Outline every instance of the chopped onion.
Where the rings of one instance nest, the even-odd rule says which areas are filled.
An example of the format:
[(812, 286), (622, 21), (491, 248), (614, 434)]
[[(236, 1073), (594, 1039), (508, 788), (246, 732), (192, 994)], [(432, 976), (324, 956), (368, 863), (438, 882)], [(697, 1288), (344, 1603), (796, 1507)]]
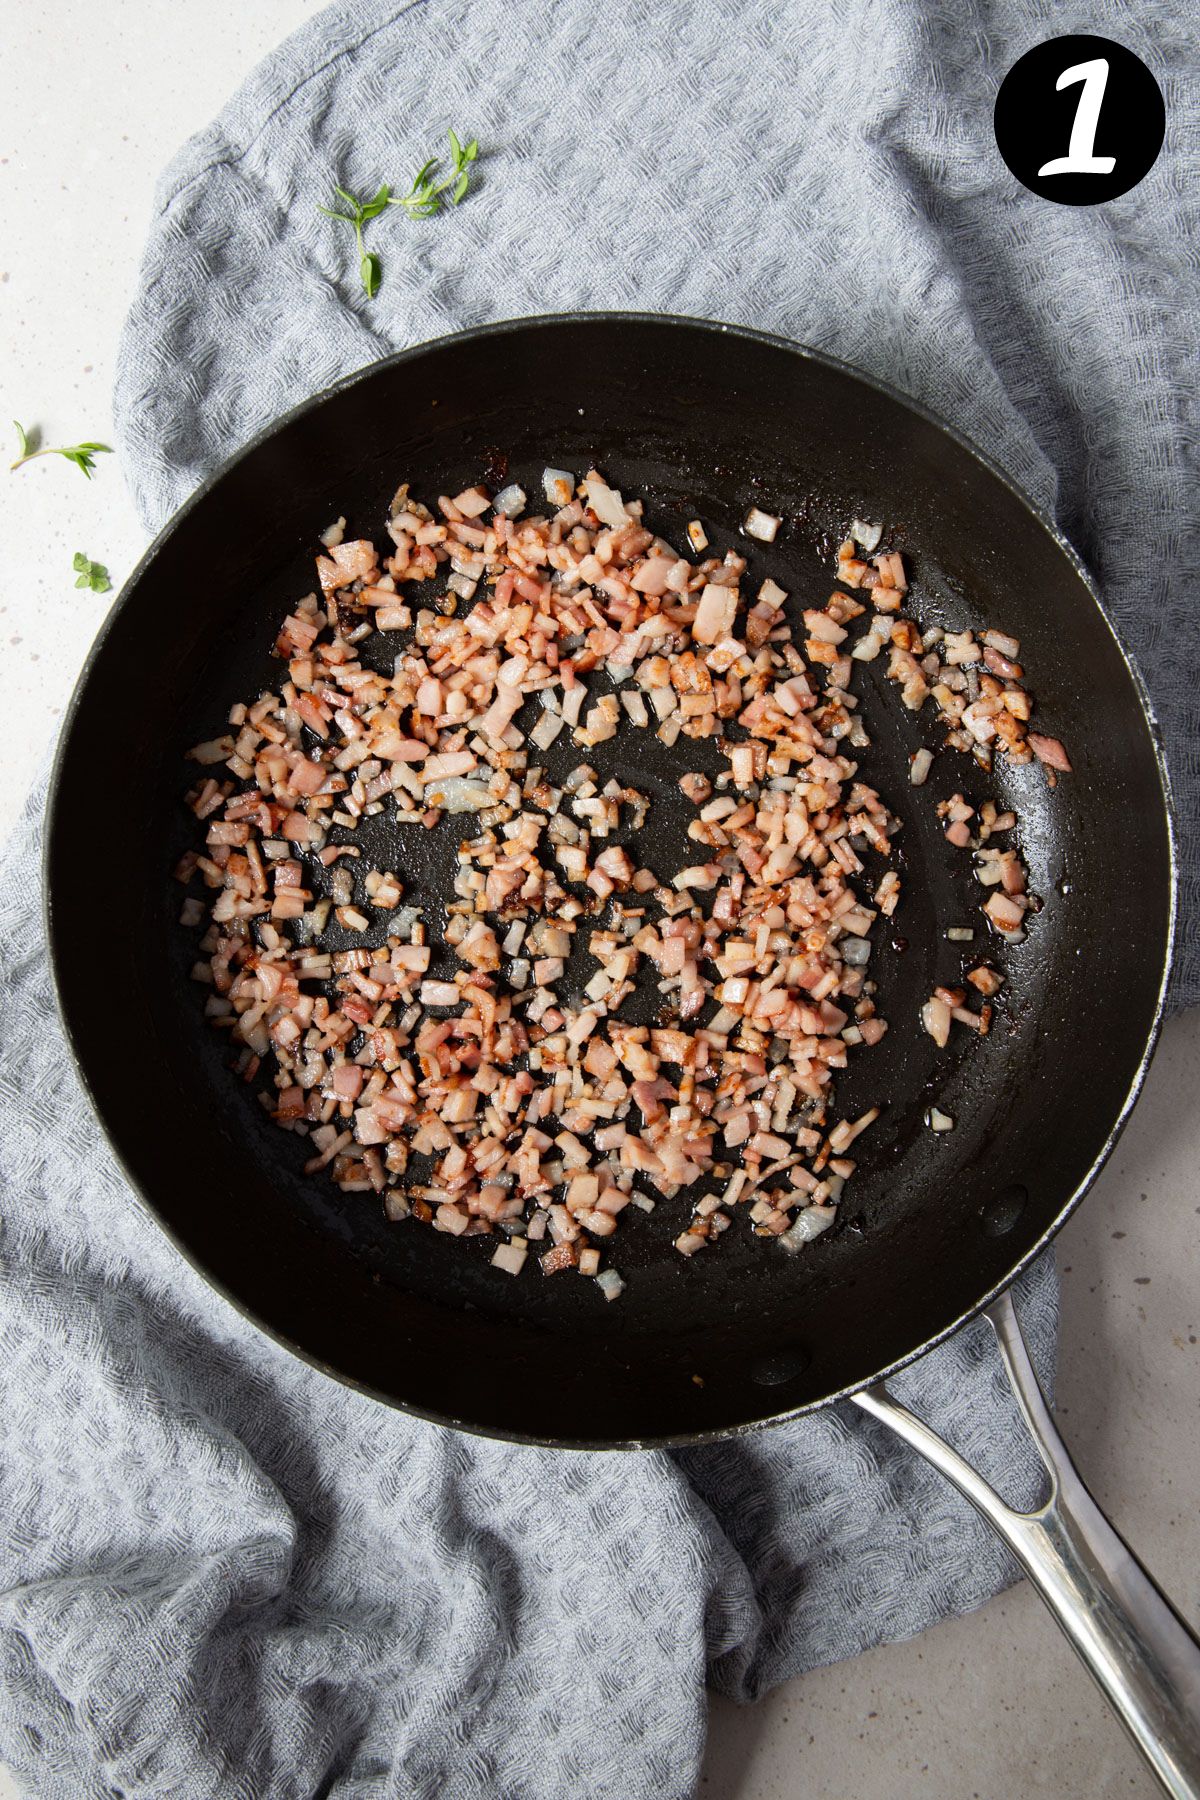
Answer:
[(497, 1248), (490, 1260), (492, 1265), (512, 1275), (519, 1275), (526, 1261), (527, 1251), (524, 1241), (515, 1239)]
[(914, 786), (922, 786), (926, 780), (933, 761), (933, 752), (926, 748), (921, 748), (912, 756), (910, 771), (910, 783)]
[(574, 494), (574, 477), (570, 471), (546, 466), (542, 477), (544, 494), (547, 501), (560, 509), (570, 504)]
[(530, 742), (537, 748), (544, 751), (550, 748), (566, 724), (566, 720), (562, 716), (546, 709), (530, 733)]
[(630, 515), (622, 500), (620, 493), (610, 487), (593, 471), (584, 480), (582, 484), (588, 505), (604, 525), (617, 529), (629, 523)]
[(439, 981), (426, 981), (421, 985), (420, 998), (422, 1006), (443, 1006), (454, 1005), (461, 998), (458, 988), (453, 982)]
[(782, 518), (767, 513), (757, 508), (751, 508), (745, 518), (743, 527), (747, 535), (759, 541), (770, 543), (774, 541)]
[(832, 1226), (836, 1219), (836, 1207), (831, 1205), (814, 1205), (801, 1209), (793, 1225), (780, 1236), (779, 1243), (787, 1250), (794, 1251), (811, 1242)]
[(941, 1048), (948, 1044), (951, 1022), (951, 1010), (947, 1003), (935, 995), (922, 1007), (922, 1023), (926, 1031)]
[(495, 513), (509, 517), (516, 517), (524, 510), (527, 503), (527, 493), (516, 483), (511, 483), (502, 489), (496, 496), (492, 504)]
[(876, 549), (882, 537), (883, 528), (881, 523), (868, 523), (856, 518), (851, 522), (848, 534), (867, 556), (871, 555)]
[(860, 661), (872, 661), (878, 657), (883, 647), (883, 640), (872, 633), (867, 633), (857, 641), (850, 653), (853, 660)]
[(451, 814), (480, 810), (488, 805), (491, 791), (487, 785), (459, 776), (452, 776), (437, 781), (432, 791), (426, 794), (427, 802)]

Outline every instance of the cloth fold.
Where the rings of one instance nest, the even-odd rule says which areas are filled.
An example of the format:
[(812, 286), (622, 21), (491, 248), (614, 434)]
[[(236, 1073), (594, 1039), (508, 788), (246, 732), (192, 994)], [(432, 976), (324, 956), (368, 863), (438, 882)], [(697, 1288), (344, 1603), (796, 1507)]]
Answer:
[[(357, 0), (322, 12), (276, 51), (165, 173), (121, 354), (116, 405), (123, 461), (151, 529), (256, 428), (317, 387), (395, 347), (483, 319), (578, 307), (654, 308), (742, 320), (815, 343), (894, 381), (963, 426), (1069, 529), (1099, 575), (1154, 691), (1193, 821), (1200, 700), (1181, 676), (1195, 544), (1187, 481), (1190, 328), (1176, 276), (1194, 252), (1187, 161), (1196, 112), (1171, 71), (1189, 68), (1188, 18), (1180, 5), (1132, 18), (1108, 0), (1083, 24), (1046, 3), (950, 9), (848, 0), (814, 11), (757, 0), (639, 0), (599, 23), (574, 1), (418, 0), (402, 8)], [(695, 1789), (703, 1747), (706, 1680), (736, 1698), (980, 1603), (1014, 1577), (1008, 1556), (960, 1496), (852, 1406), (685, 1454), (571, 1455), (472, 1440), (393, 1413), (294, 1361), (210, 1292), (161, 1236), (119, 1174), (80, 1095), (54, 1015), (38, 907), (39, 791), (0, 865), (2, 964), (0, 1342), (7, 1376), (0, 1463), (0, 1753), (48, 1800), (439, 1796), (454, 1800), (682, 1800)], [(1168, 96), (1168, 149), (1140, 190), (1096, 212), (1050, 207), (1017, 189), (990, 142), (991, 103), (1001, 74), (1033, 41), (1069, 29), (1110, 30), (1151, 62)], [(985, 1324), (975, 1324), (905, 1373), (897, 1390), (1019, 1499), (1039, 1478)], [(360, 293), (351, 235), (316, 212), (335, 181), (361, 194), (404, 183), (451, 126), (479, 137), (487, 158), (464, 206), (419, 225), (391, 212), (370, 229), (384, 280), (373, 302)], [(1053, 1364), (1057, 1281), (1046, 1258), (1022, 1282), (1018, 1302), (1044, 1380)], [(1176, 997), (1200, 990), (1190, 951)], [(1185, 903), (1200, 884), (1189, 854)]]

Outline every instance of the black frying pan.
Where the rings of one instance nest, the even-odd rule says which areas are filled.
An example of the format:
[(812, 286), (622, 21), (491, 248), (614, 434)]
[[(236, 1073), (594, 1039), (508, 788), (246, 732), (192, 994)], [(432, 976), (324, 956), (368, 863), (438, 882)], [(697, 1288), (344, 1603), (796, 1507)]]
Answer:
[[(1058, 1228), (1094, 1179), (1139, 1091), (1160, 1020), (1174, 914), (1171, 833), (1161, 757), (1137, 679), (1080, 564), (1062, 538), (974, 447), (909, 402), (828, 359), (746, 330), (639, 316), (587, 316), (491, 326), (397, 355), (315, 398), (256, 439), (176, 515), (130, 580), (88, 662), (67, 719), (55, 772), (46, 852), (49, 937), (64, 1021), (85, 1084), (126, 1171), (183, 1252), (225, 1295), (292, 1350), (385, 1401), (447, 1424), (520, 1439), (583, 1447), (689, 1443), (798, 1413), (865, 1386), (925, 1350), (994, 1298)], [(905, 896), (893, 925), (901, 950), (872, 959), (891, 1032), (875, 1050), (855, 1055), (837, 1090), (839, 1112), (885, 1101), (834, 1230), (794, 1259), (736, 1229), (688, 1263), (671, 1246), (690, 1209), (686, 1198), (623, 1219), (610, 1257), (629, 1283), (615, 1305), (580, 1278), (499, 1277), (485, 1239), (462, 1244), (414, 1224), (387, 1225), (372, 1199), (302, 1176), (303, 1145), (275, 1129), (226, 1069), (227, 1044), (205, 1026), (170, 866), (191, 838), (183, 749), (220, 729), (229, 703), (278, 678), (269, 651), (281, 613), (311, 586), (316, 532), (343, 512), (353, 534), (377, 535), (399, 479), (431, 496), (506, 470), (536, 493), (546, 462), (580, 471), (594, 460), (620, 488), (646, 497), (650, 522), (669, 537), (698, 515), (718, 547), (733, 542), (751, 502), (785, 516), (777, 542), (754, 557), (801, 604), (824, 603), (834, 547), (852, 515), (883, 518), (916, 571), (917, 610), (926, 623), (994, 625), (1019, 637), (1042, 728), (1066, 742), (1076, 771), (1051, 792), (1038, 765), (981, 776), (968, 759), (943, 753), (919, 793), (906, 782), (910, 751), (939, 739), (931, 719), (905, 715), (877, 662), (864, 667), (873, 743), (863, 769), (902, 814)], [(939, 1052), (917, 1026), (918, 1004), (986, 946), (968, 860), (944, 843), (931, 803), (958, 788), (1015, 806), (1032, 889), (1046, 900), (1024, 943), (1002, 956), (1010, 977), (992, 1035)], [(672, 786), (681, 764), (655, 743), (636, 776), (657, 798), (639, 855), (663, 874), (682, 853), (686, 809)], [(414, 832), (385, 840), (411, 890), (443, 891), (450, 844)], [(937, 1137), (921, 1121), (935, 1099), (958, 1123)], [(978, 926), (972, 947), (945, 940), (956, 923)]]

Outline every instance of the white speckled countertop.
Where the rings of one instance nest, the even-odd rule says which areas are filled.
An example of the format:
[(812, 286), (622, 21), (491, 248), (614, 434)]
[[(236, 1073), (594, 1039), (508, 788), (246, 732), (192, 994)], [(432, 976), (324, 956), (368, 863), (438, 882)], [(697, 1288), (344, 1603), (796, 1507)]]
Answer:
[[(258, 58), (317, 8), (313, 0), (127, 0), (99, 9), (80, 0), (8, 8), (1, 59), (9, 104), (0, 135), (0, 438), (12, 417), (43, 428), (46, 442), (110, 441), (110, 394), (118, 331), (134, 278), (157, 172), (184, 137), (207, 122)], [(793, 1683), (750, 1710), (715, 1701), (703, 1800), (1020, 1800), (1040, 1794), (1070, 1800), (1157, 1792), (1035, 1597), (1025, 1584), (970, 1617)], [(1097, 1190), (1060, 1237), (1064, 1297), (1058, 1414), (1086, 1480), (1186, 1616), (1200, 1615), (1197, 1496), (1200, 1485), (1200, 1294), (1194, 1275), (1200, 1211), (1200, 1017), (1169, 1023), (1141, 1104)], [(0, 713), (5, 720), (6, 769), (0, 792), (0, 833), (6, 832), (54, 736), (60, 715), (107, 601), (75, 587), (70, 558), (78, 549), (107, 565), (118, 587), (146, 545), (114, 459), (102, 458), (92, 483), (56, 457), (11, 474), (0, 469), (0, 523), (7, 552), (0, 601)], [(0, 1800), (15, 1792), (0, 1770)]]

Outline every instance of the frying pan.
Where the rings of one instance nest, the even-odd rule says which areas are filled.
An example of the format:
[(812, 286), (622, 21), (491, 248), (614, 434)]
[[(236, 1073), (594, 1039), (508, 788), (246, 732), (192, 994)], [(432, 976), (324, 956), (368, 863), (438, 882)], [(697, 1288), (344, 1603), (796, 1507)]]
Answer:
[[(991, 1518), (1039, 1586), (1170, 1793), (1200, 1794), (1200, 1649), (1084, 1491), (1042, 1401), (1004, 1290), (1057, 1230), (1094, 1180), (1139, 1092), (1159, 1026), (1173, 929), (1173, 851), (1165, 773), (1141, 687), (1080, 564), (1061, 536), (975, 447), (909, 401), (828, 358), (749, 330), (643, 315), (585, 315), (492, 325), (398, 354), (318, 395), (259, 436), (179, 512), (136, 570), (91, 654), (68, 713), (54, 775), (45, 858), (48, 929), (61, 1013), (83, 1083), (131, 1180), (184, 1254), (220, 1292), (295, 1353), (387, 1403), (461, 1429), (578, 1449), (693, 1444), (848, 1398), (901, 1431)], [(827, 598), (832, 551), (853, 515), (882, 518), (914, 569), (920, 617), (950, 629), (985, 622), (1018, 636), (1045, 729), (1067, 742), (1076, 771), (1051, 791), (1037, 765), (981, 774), (968, 759), (944, 752), (921, 791), (907, 783), (908, 758), (934, 728), (897, 705), (880, 661), (864, 666), (864, 701), (874, 741), (861, 766), (900, 815), (905, 897), (872, 967), (891, 1032), (839, 1080), (839, 1113), (885, 1103), (834, 1230), (794, 1259), (738, 1230), (686, 1263), (671, 1246), (690, 1208), (686, 1197), (623, 1220), (613, 1258), (628, 1286), (612, 1306), (585, 1280), (499, 1277), (485, 1245), (384, 1221), (376, 1203), (303, 1176), (301, 1142), (276, 1130), (226, 1068), (227, 1044), (204, 1025), (171, 869), (195, 826), (182, 804), (185, 747), (219, 729), (229, 705), (278, 679), (269, 651), (279, 617), (311, 586), (315, 533), (344, 512), (351, 533), (378, 534), (399, 479), (428, 496), (506, 474), (537, 494), (545, 463), (581, 471), (592, 463), (647, 502), (648, 521), (669, 537), (700, 516), (716, 546), (735, 542), (749, 504), (784, 516), (777, 542), (753, 554), (801, 606)], [(885, 1389), (885, 1378), (986, 1307), (1052, 1481), (1041, 1511), (1017, 1515)], [(919, 1003), (985, 947), (947, 941), (947, 927), (981, 919), (966, 858), (945, 843), (932, 804), (957, 789), (1016, 808), (1019, 843), (1044, 908), (1004, 961), (1009, 977), (992, 1034), (940, 1053), (915, 1024)], [(655, 799), (638, 858), (665, 875), (685, 857), (687, 808), (673, 780), (706, 753), (689, 742), (685, 765), (648, 735), (630, 776)], [(391, 859), (416, 897), (446, 894), (453, 833), (404, 832), (380, 815), (364, 850)], [(95, 875), (118, 857), (121, 903), (98, 915)], [(953, 1133), (931, 1134), (922, 1117), (934, 1100), (957, 1121)]]

